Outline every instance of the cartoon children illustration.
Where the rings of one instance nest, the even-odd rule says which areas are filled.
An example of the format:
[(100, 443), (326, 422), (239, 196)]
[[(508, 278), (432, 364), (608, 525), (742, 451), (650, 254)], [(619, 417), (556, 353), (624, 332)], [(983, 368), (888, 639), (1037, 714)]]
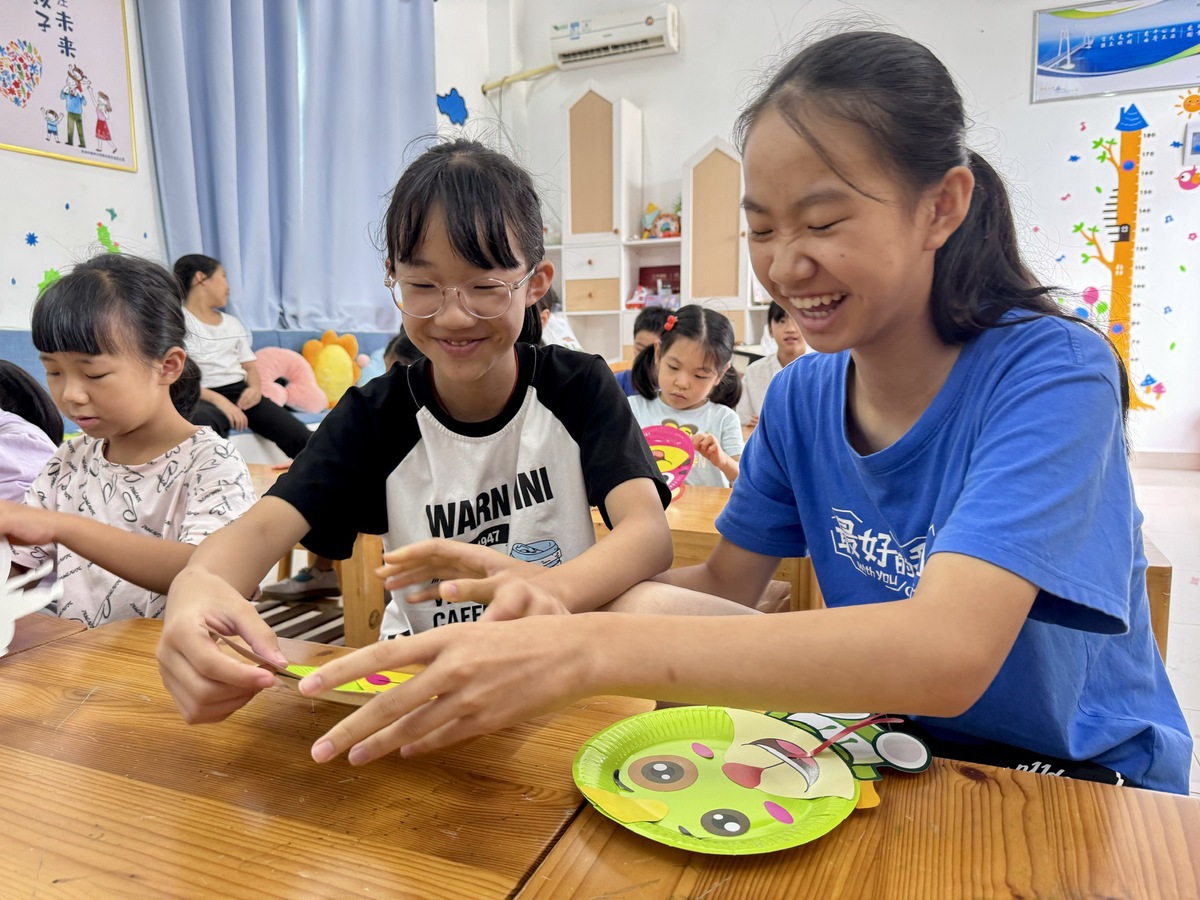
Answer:
[(97, 117), (95, 129), (95, 135), (98, 151), (103, 151), (103, 145), (106, 141), (112, 145), (111, 152), (115, 154), (117, 149), (115, 143), (112, 138), (108, 123), (108, 117), (112, 110), (112, 106), (107, 94), (103, 92), (92, 93), (90, 83), (88, 83), (88, 92), (95, 108)]
[(83, 84), (88, 84), (90, 91), (90, 83), (80, 68), (73, 64), (68, 67), (66, 83), (60, 93), (60, 98), (66, 102), (68, 146), (74, 146), (74, 135), (78, 133), (80, 148), (86, 148), (82, 118), (82, 110), (87, 101), (83, 94)]
[(45, 120), (47, 128), (46, 139), (48, 142), (53, 136), (54, 142), (61, 143), (59, 139), (58, 124), (63, 118), (62, 114), (57, 113), (55, 110), (42, 107), (41, 112)]

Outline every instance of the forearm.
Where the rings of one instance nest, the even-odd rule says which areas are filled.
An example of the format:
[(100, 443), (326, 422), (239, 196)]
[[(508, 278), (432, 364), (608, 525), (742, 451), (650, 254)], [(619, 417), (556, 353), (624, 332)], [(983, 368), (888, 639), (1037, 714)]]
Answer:
[(246, 375), (246, 380), (248, 388), (255, 391), (260, 391), (261, 385), (261, 379), (259, 371), (255, 362), (252, 361), (247, 363), (241, 363)]
[(738, 478), (740, 471), (740, 461), (723, 453), (722, 458), (717, 465), (728, 481), (732, 485)]
[(238, 520), (210, 535), (197, 547), (181, 577), (193, 572), (214, 575), (228, 583), (243, 596), (250, 596), (265, 574), (308, 530), (308, 524), (291, 505), (275, 497), (265, 497)]
[[(951, 635), (945, 623), (910, 601), (761, 616), (716, 617), (603, 614), (586, 623), (588, 643), (605, 648), (605, 653), (590, 654), (578, 695), (614, 693), (689, 703), (797, 711), (852, 709), (936, 716), (958, 715), (976, 701), (994, 677), (998, 666), (981, 663), (975, 642)], [(745, 661), (740, 665), (713, 665), (716, 659)], [(687, 648), (687, 653), (663, 650), (670, 647)]]
[(202, 388), (200, 392), (200, 399), (204, 401), (219, 407), (223, 404), (229, 402), (223, 395), (209, 388)]
[(573, 613), (594, 610), (612, 600), (639, 582), (651, 578), (671, 565), (673, 552), (669, 528), (661, 515), (626, 517), (610, 532), (580, 556), (563, 565), (549, 569), (535, 579), (538, 585), (554, 595)]
[(61, 518), (56, 541), (84, 558), (124, 580), (155, 593), (166, 593), (172, 581), (187, 564), (197, 547), (190, 544), (129, 532), (84, 516), (60, 513)]

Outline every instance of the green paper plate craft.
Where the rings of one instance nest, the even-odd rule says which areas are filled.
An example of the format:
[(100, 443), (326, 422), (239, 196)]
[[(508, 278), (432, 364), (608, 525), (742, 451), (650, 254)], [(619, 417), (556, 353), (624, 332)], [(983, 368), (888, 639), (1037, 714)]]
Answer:
[(900, 719), (863, 714), (764, 713), (720, 707), (682, 707), (655, 711), (623, 720), (596, 735), (579, 750), (574, 763), (574, 779), (588, 800), (603, 814), (645, 837), (689, 851), (728, 855), (761, 853), (799, 845), (829, 832), (857, 808), (877, 805), (879, 799), (871, 786), (883, 765), (914, 773), (928, 767), (931, 757), (927, 747), (915, 737), (879, 727)]

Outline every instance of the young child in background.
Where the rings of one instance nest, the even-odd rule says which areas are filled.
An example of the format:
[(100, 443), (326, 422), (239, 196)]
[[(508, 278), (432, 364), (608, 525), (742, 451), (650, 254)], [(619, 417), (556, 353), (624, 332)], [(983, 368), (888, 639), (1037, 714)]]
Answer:
[(685, 484), (727, 487), (737, 479), (744, 442), (735, 408), (740, 394), (740, 378), (731, 365), (734, 333), (731, 321), (717, 311), (690, 304), (667, 316), (661, 340), (644, 348), (635, 359), (631, 373), (636, 394), (628, 398), (639, 426), (675, 425), (692, 435), (697, 456)]
[(0, 360), (0, 501), (21, 502), (34, 478), (43, 468), (63, 439), (62, 419), (48, 394), (29, 374), (11, 362)]
[(217, 260), (199, 253), (180, 257), (174, 264), (174, 272), (186, 293), (187, 351), (202, 373), (200, 402), (191, 417), (192, 423), (210, 427), (222, 437), (228, 437), (231, 430), (248, 429), (274, 442), (288, 458), (295, 458), (305, 446), (311, 434), (307, 427), (288, 411), (263, 396), (249, 333), (238, 319), (222, 311), (228, 302), (230, 287), (223, 268)]
[(346, 752), (359, 765), (399, 747), (405, 756), (434, 750), (599, 692), (773, 710), (863, 710), (906, 714), (940, 756), (1187, 794), (1192, 740), (1153, 638), (1145, 582), (1146, 565), (1122, 422), (1130, 382), (1105, 337), (1066, 315), (1022, 263), (1004, 183), (984, 159), (965, 148), (965, 110), (949, 73), (929, 50), (906, 37), (856, 31), (809, 43), (782, 67), (740, 120), (751, 263), (760, 282), (797, 321), (814, 350), (783, 370), (772, 385), (718, 528), (723, 538), (705, 565), (668, 571), (617, 602), (627, 611), (705, 611), (714, 601), (684, 587), (752, 604), (781, 558), (810, 554), (828, 608), (769, 616), (592, 615), (535, 617), (428, 635), (342, 657), (300, 683), (309, 695), (379, 670), (421, 663), (421, 673), (336, 724), (313, 748), (318, 762)]
[[(310, 553), (308, 564), (291, 577), (263, 588), (261, 594), (263, 599), (291, 602), (323, 599), (340, 595), (341, 590), (337, 574), (330, 558)], [(402, 326), (400, 331), (390, 339), (384, 350), (383, 361), (386, 369), (390, 370), (395, 365), (408, 366), (420, 359), (423, 355), (407, 336)], [(285, 469), (290, 468), (290, 463), (276, 468)]]
[[(663, 307), (646, 307), (635, 317), (633, 329), (633, 346), (635, 358), (648, 347), (657, 345), (663, 333), (663, 328), (671, 311)], [(617, 381), (627, 396), (637, 395), (637, 390), (633, 387), (631, 377), (633, 367), (616, 373)]]
[[(300, 537), (310, 550), (334, 558), (347, 557), (359, 532), (383, 534), (385, 587), (393, 591), (381, 628), (385, 638), (418, 633), (451, 623), (511, 619), (548, 610), (591, 610), (670, 564), (673, 549), (663, 510), (668, 494), (627, 403), (601, 358), (556, 347), (538, 347), (540, 321), (534, 306), (552, 282), (553, 267), (545, 261), (540, 206), (530, 175), (509, 159), (475, 142), (459, 139), (427, 150), (400, 176), (386, 215), (386, 282), (404, 316), (406, 334), (426, 357), (347, 392), (291, 468), (241, 521), (211, 537), (172, 586), (170, 609), (159, 651), (160, 672), (185, 718), (192, 722), (220, 720), (273, 682), (270, 672), (229, 659), (208, 637), (208, 629), (244, 637), (261, 655), (280, 658), (276, 636), (241, 598)], [(430, 585), (424, 561), (430, 551), (449, 559), (486, 560), (474, 589), (492, 599), (487, 608), (451, 585)], [(597, 543), (590, 508), (596, 504), (612, 531)], [(560, 600), (540, 606), (550, 591)]]
[(742, 377), (742, 394), (737, 406), (737, 410), (742, 426), (756, 427), (768, 385), (777, 373), (804, 353), (807, 347), (799, 325), (779, 303), (771, 302), (768, 311), (768, 331), (777, 346), (777, 350), (750, 364)]
[(541, 346), (555, 345), (578, 351), (585, 352), (584, 348), (578, 339), (566, 318), (559, 309), (561, 303), (554, 288), (550, 287), (536, 305), (542, 330)]
[(186, 359), (182, 295), (173, 274), (154, 263), (123, 254), (100, 254), (44, 289), (32, 311), (32, 339), (42, 358), (53, 401), (64, 416), (76, 422), (84, 433), (60, 446), (29, 488), (23, 505), (0, 502), (0, 531), (12, 544), (14, 563), (30, 569), (51, 560), (64, 591), (56, 613), (94, 627), (115, 619), (162, 616), (170, 583), (187, 562), (197, 542), (247, 510), (255, 500), (250, 477), (239, 455), (227, 441), (188, 422), (181, 410), (190, 411), (199, 393), (199, 370)]

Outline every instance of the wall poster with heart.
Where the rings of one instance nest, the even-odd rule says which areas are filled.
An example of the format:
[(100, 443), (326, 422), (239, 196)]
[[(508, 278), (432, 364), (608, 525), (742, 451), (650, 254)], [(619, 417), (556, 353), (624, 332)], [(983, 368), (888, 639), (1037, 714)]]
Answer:
[(0, 0), (0, 148), (127, 171), (137, 171), (137, 156), (132, 120), (132, 96), (125, 0)]

